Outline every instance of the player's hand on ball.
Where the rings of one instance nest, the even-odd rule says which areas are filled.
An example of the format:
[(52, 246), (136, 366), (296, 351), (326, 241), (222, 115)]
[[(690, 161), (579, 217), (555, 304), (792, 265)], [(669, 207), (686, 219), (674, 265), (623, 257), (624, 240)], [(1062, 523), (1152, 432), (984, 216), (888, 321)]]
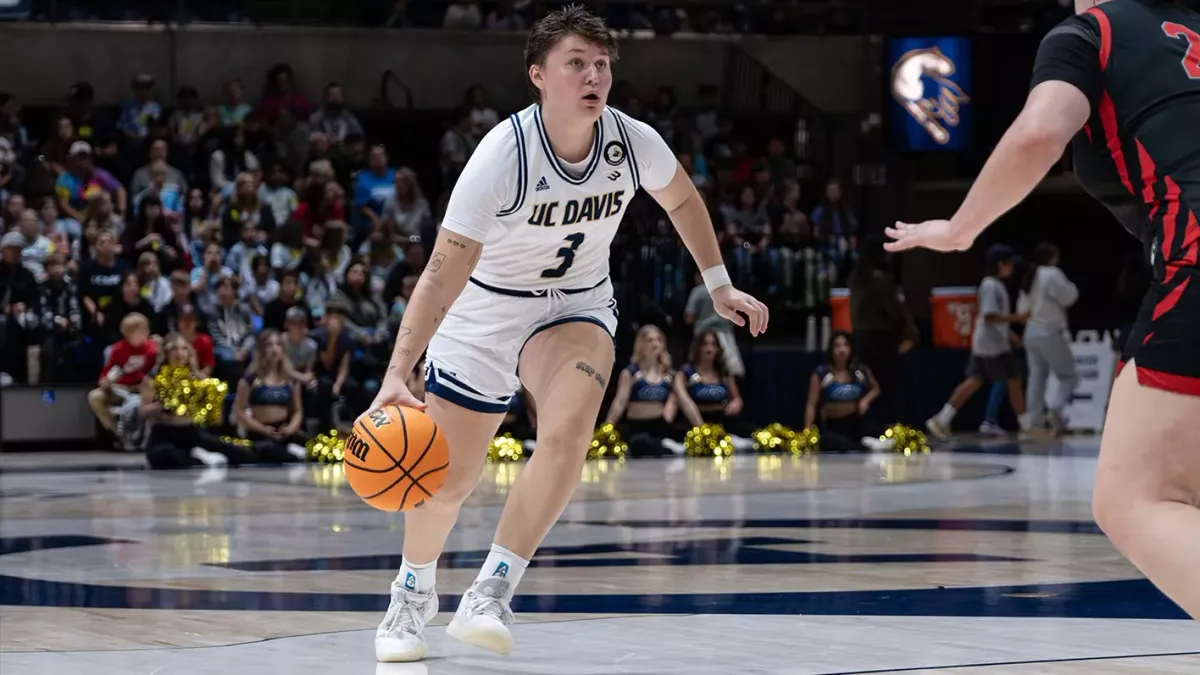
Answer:
[(756, 337), (766, 331), (769, 321), (769, 310), (765, 305), (750, 295), (738, 290), (731, 285), (726, 285), (716, 289), (711, 295), (714, 303), (715, 312), (739, 326), (746, 326), (748, 317), (750, 334)]
[(370, 408), (374, 410), (386, 405), (397, 405), (418, 410), (425, 410), (426, 404), (418, 399), (412, 394), (404, 380), (389, 374), (383, 380), (380, 389)]
[(914, 248), (923, 248), (944, 252), (970, 249), (974, 238), (962, 232), (962, 228), (954, 225), (949, 220), (933, 220), (917, 224), (897, 223), (894, 227), (885, 228), (886, 235), (894, 240), (883, 245), (887, 251), (902, 251)]

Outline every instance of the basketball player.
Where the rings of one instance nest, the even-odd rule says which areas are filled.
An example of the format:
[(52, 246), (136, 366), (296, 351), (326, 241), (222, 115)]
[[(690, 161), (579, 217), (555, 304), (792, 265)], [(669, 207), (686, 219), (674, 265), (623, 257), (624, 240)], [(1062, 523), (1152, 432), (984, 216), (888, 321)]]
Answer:
[[(719, 314), (759, 336), (767, 327), (767, 307), (731, 285), (704, 202), (664, 141), (652, 128), (606, 106), (618, 46), (603, 22), (575, 5), (545, 16), (531, 28), (525, 52), (526, 66), (538, 103), (500, 123), (482, 139), (455, 186), (432, 255), (409, 303), (376, 406), (394, 403), (426, 410), (445, 433), (453, 454), (445, 486), (422, 506), (406, 513), (403, 567), (392, 585), (392, 603), (376, 634), (376, 651), (379, 661), (416, 661), (425, 655), (423, 628), (438, 610), (434, 569), (463, 502), (479, 481), (489, 443), (505, 415), (511, 395), (523, 384), (538, 406), (537, 450), (511, 491), (486, 562), (459, 605), (448, 632), (453, 637), (502, 655), (512, 651), (510, 600), (532, 556), (569, 501), (578, 482), (614, 360), (613, 336), (618, 321), (608, 273), (610, 246), (627, 205), (639, 187), (647, 189), (668, 214), (697, 263)], [(405, 377), (428, 345), (425, 405), (405, 387)]]
[(1200, 509), (1200, 447), (1194, 437), (1200, 410), (1200, 127), (1200, 15), (1178, 2), (1163, 0), (1075, 0), (1077, 14), (1047, 34), (1037, 56), (1032, 89), (1024, 109), (996, 149), (954, 218), (888, 228), (891, 251), (921, 247), (943, 251), (966, 249), (988, 225), (1025, 198), (1072, 142), (1081, 184), (1142, 241), (1155, 277), (1122, 355), (1125, 366), (1115, 382), (1101, 446), (1094, 493), (1094, 517), (1119, 550), (1189, 614), (1200, 619)]

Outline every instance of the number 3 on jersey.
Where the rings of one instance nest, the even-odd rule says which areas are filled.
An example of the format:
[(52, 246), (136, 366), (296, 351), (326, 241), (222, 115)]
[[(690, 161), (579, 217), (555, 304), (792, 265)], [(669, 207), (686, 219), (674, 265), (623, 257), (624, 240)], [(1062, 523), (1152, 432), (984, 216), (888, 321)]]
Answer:
[(541, 272), (541, 278), (560, 278), (568, 271), (573, 264), (576, 252), (585, 239), (585, 233), (574, 233), (565, 237), (565, 241), (571, 244), (563, 247), (558, 250), (557, 255), (562, 261), (556, 268), (546, 269)]
[(1175, 39), (1185, 37), (1189, 44), (1188, 49), (1182, 61), (1182, 65), (1190, 78), (1195, 79), (1200, 79), (1200, 34), (1190, 28), (1174, 22), (1163, 22), (1162, 29), (1166, 35)]

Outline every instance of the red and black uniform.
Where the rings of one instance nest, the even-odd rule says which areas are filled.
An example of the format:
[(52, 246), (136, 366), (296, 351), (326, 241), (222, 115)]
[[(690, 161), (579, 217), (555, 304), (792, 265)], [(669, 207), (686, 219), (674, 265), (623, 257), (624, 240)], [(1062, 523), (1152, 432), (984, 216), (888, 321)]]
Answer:
[(1123, 361), (1135, 359), (1140, 384), (1200, 397), (1200, 69), (1200, 15), (1170, 0), (1111, 0), (1067, 20), (1050, 32), (1041, 45), (1034, 69), (1033, 86), (1049, 81), (1062, 81), (1078, 87), (1091, 101), (1093, 115), (1073, 143), (1076, 172), (1087, 191), (1108, 207), (1129, 231), (1141, 240), (1153, 271), (1153, 281), (1123, 352)]

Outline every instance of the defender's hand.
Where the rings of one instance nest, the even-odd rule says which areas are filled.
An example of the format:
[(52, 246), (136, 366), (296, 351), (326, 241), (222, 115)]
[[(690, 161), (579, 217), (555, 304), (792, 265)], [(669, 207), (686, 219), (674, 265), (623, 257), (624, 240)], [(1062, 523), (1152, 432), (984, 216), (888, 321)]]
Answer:
[(962, 228), (947, 220), (933, 220), (917, 224), (896, 223), (895, 227), (886, 228), (885, 233), (895, 241), (885, 243), (884, 248), (889, 251), (901, 251), (916, 248), (925, 248), (942, 252), (965, 250), (971, 247), (974, 237), (962, 233)]

